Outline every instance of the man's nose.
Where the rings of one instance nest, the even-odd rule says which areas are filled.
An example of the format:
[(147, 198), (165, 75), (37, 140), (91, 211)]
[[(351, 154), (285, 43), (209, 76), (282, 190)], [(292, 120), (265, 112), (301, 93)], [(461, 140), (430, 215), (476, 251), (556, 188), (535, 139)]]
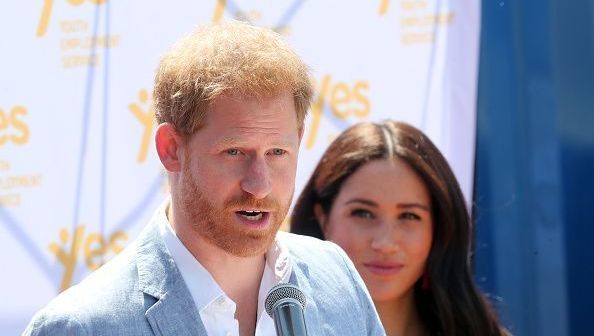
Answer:
[(262, 199), (269, 195), (272, 190), (272, 186), (269, 168), (265, 160), (266, 159), (256, 157), (250, 161), (250, 162), (244, 177), (240, 184), (242, 189), (257, 199)]

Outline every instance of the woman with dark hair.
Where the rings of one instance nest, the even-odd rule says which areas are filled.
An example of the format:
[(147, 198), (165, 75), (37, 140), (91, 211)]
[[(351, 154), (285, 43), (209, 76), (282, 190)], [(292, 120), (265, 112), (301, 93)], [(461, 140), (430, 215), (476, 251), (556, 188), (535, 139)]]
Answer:
[(344, 131), (327, 149), (294, 207), (291, 219), (291, 232), (308, 235), (336, 242), (347, 252), (367, 285), (388, 335), (508, 335), (473, 282), (470, 265), (472, 232), (470, 219), (460, 187), (446, 160), (432, 142), (419, 130), (405, 123), (388, 121), (381, 123), (360, 123)]

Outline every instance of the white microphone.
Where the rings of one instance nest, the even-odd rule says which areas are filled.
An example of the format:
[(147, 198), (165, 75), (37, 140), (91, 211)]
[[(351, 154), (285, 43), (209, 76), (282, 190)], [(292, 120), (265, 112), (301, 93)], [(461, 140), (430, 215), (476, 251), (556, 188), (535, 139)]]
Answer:
[(302, 291), (294, 285), (286, 283), (275, 285), (268, 293), (265, 302), (265, 308), (267, 313), (273, 318), (277, 336), (306, 336), (307, 332), (305, 324), (304, 311), (306, 303), (306, 298)]

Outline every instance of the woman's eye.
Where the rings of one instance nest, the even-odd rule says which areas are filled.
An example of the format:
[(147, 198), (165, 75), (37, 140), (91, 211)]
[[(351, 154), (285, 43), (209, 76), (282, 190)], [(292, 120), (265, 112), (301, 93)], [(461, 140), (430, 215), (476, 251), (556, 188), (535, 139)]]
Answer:
[(234, 149), (230, 149), (226, 150), (226, 153), (230, 155), (238, 155), (240, 153), (238, 149), (232, 148)]
[(276, 148), (271, 151), (273, 155), (277, 156), (284, 155), (286, 152), (286, 150), (278, 148)]
[(406, 213), (402, 213), (399, 217), (402, 219), (409, 220), (420, 220), (421, 218), (421, 217), (414, 213), (408, 212), (404, 212)]
[(351, 216), (356, 217), (368, 219), (370, 219), (374, 218), (374, 216), (370, 211), (363, 209), (355, 209), (351, 211)]

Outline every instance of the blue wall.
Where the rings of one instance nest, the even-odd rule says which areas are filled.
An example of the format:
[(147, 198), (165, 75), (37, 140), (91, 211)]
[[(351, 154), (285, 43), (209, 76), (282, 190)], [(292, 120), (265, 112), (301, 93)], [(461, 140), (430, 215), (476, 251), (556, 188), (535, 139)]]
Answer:
[(591, 335), (594, 311), (594, 172), (594, 5), (592, 1), (541, 0), (507, 1), (482, 1), (482, 24), (478, 97), (477, 152), (475, 173), (474, 214), (476, 221), (476, 246), (475, 265), (476, 277), (482, 289), (489, 294), (503, 321), (515, 335)]

